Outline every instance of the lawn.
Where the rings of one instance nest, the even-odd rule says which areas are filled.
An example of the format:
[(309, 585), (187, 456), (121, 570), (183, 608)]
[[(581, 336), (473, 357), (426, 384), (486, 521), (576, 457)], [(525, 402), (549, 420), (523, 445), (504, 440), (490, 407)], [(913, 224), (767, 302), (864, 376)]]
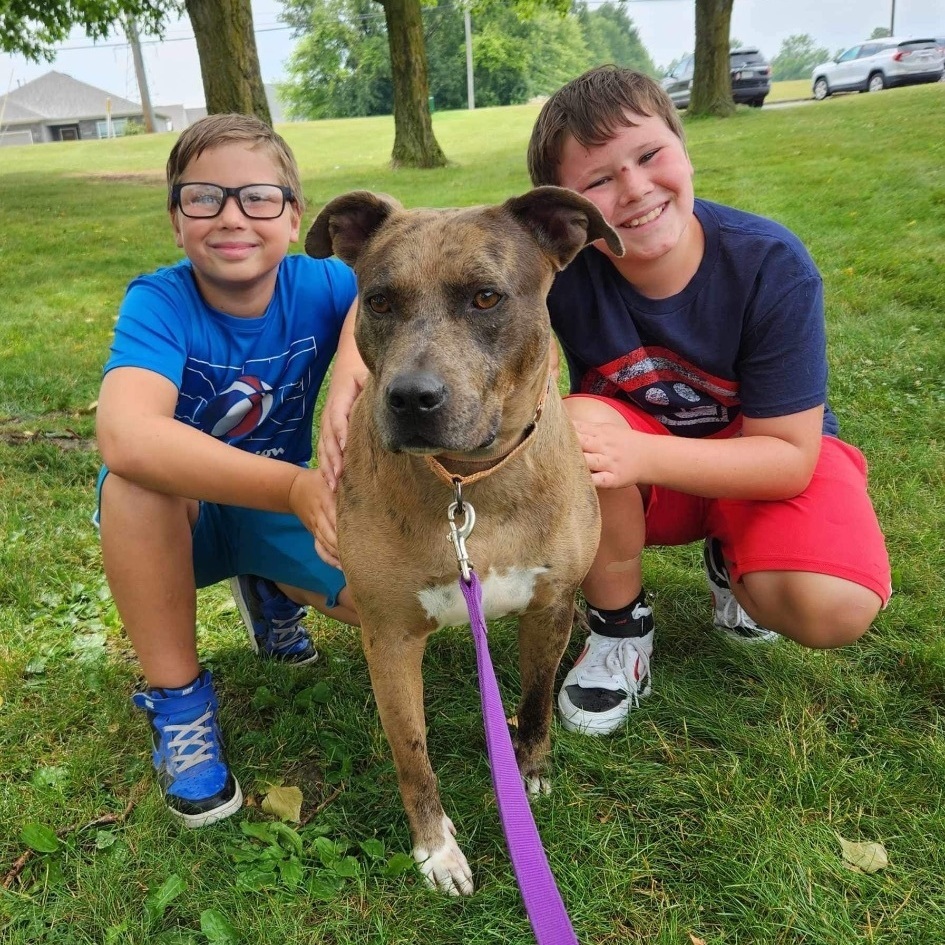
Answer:
[[(251, 804), (225, 823), (190, 833), (171, 821), (152, 783), (146, 722), (128, 700), (141, 681), (102, 577), (97, 539), (89, 520), (99, 460), (94, 443), (94, 403), (119, 301), (130, 278), (178, 258), (164, 208), (163, 168), (172, 134), (0, 150), (0, 618), (0, 926), (3, 945), (158, 945), (236, 942), (257, 945), (527, 944), (532, 940), (499, 828), (484, 749), (472, 643), (464, 628), (436, 634), (425, 661), (430, 754), (478, 884), (475, 897), (457, 902), (428, 893), (409, 864), (407, 827), (356, 633), (328, 621), (311, 620), (322, 661), (306, 669), (259, 664), (252, 655), (224, 587), (200, 592), (198, 645), (218, 682), (229, 753)], [(831, 402), (844, 432), (870, 459), (872, 494), (888, 539), (897, 592), (866, 638), (841, 652), (810, 652), (791, 644), (741, 649), (714, 634), (696, 547), (648, 553), (644, 563), (658, 618), (654, 692), (615, 736), (597, 741), (554, 729), (554, 793), (534, 808), (551, 864), (581, 943), (927, 945), (945, 941), (945, 582), (945, 334), (942, 327), (945, 245), (945, 86), (934, 85), (838, 99), (801, 108), (741, 110), (731, 120), (686, 121), (698, 194), (779, 219), (805, 240), (825, 277), (831, 364)], [(435, 114), (435, 133), (453, 164), (439, 171), (390, 171), (392, 124), (386, 117), (283, 126), (300, 160), (310, 220), (327, 199), (353, 187), (385, 191), (414, 206), (492, 202), (528, 188), (523, 152), (536, 109), (519, 107)], [(514, 627), (502, 621), (492, 628), (490, 642), (507, 706), (518, 696)], [(303, 825), (278, 826), (259, 806), (269, 784), (301, 788)], [(850, 870), (840, 841), (883, 844), (890, 862), (876, 873)], [(583, 644), (576, 632), (567, 663)]]

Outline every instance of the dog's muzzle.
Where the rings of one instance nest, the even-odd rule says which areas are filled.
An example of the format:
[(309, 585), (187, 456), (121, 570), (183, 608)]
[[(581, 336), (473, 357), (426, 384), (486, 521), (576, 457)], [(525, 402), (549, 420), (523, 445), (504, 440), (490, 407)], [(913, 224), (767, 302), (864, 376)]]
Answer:
[(451, 395), (449, 387), (443, 378), (433, 372), (422, 371), (399, 374), (389, 383), (384, 392), (382, 409), (378, 418), (385, 447), (394, 452), (436, 453), (443, 451), (467, 451), (489, 447), (494, 440), (499, 426), (490, 423), (485, 430), (477, 429), (484, 418), (462, 410)]

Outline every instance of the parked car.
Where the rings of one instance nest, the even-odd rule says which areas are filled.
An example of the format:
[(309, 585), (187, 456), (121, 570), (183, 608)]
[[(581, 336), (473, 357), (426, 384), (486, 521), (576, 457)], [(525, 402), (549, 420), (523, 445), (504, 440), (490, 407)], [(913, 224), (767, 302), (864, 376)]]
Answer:
[(815, 99), (822, 100), (836, 92), (873, 92), (896, 86), (940, 81), (943, 76), (943, 60), (945, 56), (941, 41), (934, 38), (914, 39), (899, 39), (890, 37), (867, 41), (849, 48), (835, 59), (817, 66), (812, 73), (812, 90)]
[[(761, 108), (770, 90), (770, 80), (771, 68), (764, 56), (757, 48), (741, 48), (730, 51), (730, 58), (733, 98), (735, 102)], [(678, 109), (684, 109), (689, 107), (695, 57), (691, 55), (684, 58), (675, 69), (661, 80), (661, 83)]]

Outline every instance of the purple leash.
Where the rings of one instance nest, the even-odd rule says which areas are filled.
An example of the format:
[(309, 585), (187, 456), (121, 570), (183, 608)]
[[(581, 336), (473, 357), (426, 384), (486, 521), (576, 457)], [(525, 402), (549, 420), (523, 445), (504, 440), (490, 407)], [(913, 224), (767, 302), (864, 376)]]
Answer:
[[(454, 539), (462, 572), (459, 583), (469, 611), (471, 630), (475, 645), (487, 747), (497, 804), (512, 864), (528, 917), (538, 945), (579, 945), (548, 864), (525, 791), (511, 741), (495, 674), (489, 653), (486, 627), (482, 607), (482, 588), (477, 576), (468, 565), (468, 558), (460, 557), (459, 546)], [(467, 501), (465, 509), (472, 510)], [(473, 525), (470, 521), (467, 535)]]

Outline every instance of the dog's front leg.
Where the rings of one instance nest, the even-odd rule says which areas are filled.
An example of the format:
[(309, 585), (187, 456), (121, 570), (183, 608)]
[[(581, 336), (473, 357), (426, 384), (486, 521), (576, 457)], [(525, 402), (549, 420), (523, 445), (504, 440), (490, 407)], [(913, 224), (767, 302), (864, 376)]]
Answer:
[(455, 827), (442, 808), (435, 777), (427, 752), (423, 686), (421, 670), (426, 638), (401, 627), (386, 626), (380, 631), (365, 625), (362, 634), (365, 653), (382, 724), (393, 754), (401, 795), (411, 828), (413, 855), (428, 885), (452, 895), (471, 895), (474, 889), (470, 867), (455, 839)]
[(518, 710), (518, 725), (514, 740), (517, 760), (529, 796), (550, 793), (551, 783), (545, 772), (550, 743), (550, 730), (553, 708), (555, 676), (570, 637), (574, 609), (572, 594), (563, 597), (549, 608), (524, 614), (519, 619), (519, 653), (522, 694)]

